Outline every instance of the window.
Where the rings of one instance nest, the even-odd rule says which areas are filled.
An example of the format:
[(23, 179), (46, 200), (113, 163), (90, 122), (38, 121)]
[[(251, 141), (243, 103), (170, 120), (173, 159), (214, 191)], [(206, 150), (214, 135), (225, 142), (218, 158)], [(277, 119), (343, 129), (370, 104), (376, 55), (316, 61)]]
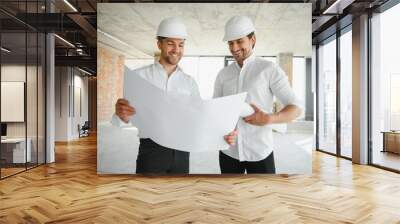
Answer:
[(400, 96), (400, 73), (396, 73), (398, 74), (390, 74), (390, 118), (389, 116), (390, 121), (389, 122), (390, 126), (390, 130), (400, 130), (400, 101), (398, 97)]
[(270, 61), (274, 63), (276, 63), (276, 57), (272, 56), (263, 56), (262, 58), (266, 60)]
[[(372, 48), (371, 63), (372, 68), (371, 77), (371, 98), (370, 103), (372, 108), (370, 118), (371, 122), (372, 152), (372, 163), (378, 165), (393, 169), (400, 170), (400, 156), (387, 150), (387, 148), (383, 143), (396, 144), (394, 148), (400, 147), (400, 143), (396, 141), (385, 141), (383, 133), (400, 129), (400, 102), (399, 98), (400, 94), (400, 64), (398, 58), (398, 54), (400, 51), (400, 32), (394, 27), (398, 27), (398, 21), (400, 21), (400, 3), (379, 14), (375, 14), (371, 19)], [(396, 140), (398, 137), (394, 137)]]
[[(2, 125), (7, 127), (6, 133), (3, 133), (2, 145), (0, 143), (0, 179), (37, 166), (44, 163), (46, 158), (45, 147), (45, 108), (45, 60), (46, 56), (45, 47), (46, 41), (45, 34), (23, 25), (10, 28), (9, 24), (3, 24), (0, 34), (0, 44), (1, 48), (0, 67), (1, 71), (0, 82), (1, 98), (11, 98), (11, 95), (22, 95), (22, 103), (16, 112), (23, 115), (21, 119), (9, 119), (2, 117), (1, 121)], [(45, 1), (24, 2), (20, 1), (17, 8), (13, 7), (21, 17), (26, 13), (42, 13), (40, 7)], [(4, 114), (12, 114), (13, 112), (10, 107), (13, 102), (7, 102), (3, 101), (0, 106), (0, 111)], [(16, 24), (13, 18), (4, 13), (0, 12), (0, 17), (12, 24)], [(13, 2), (3, 4), (11, 4), (15, 6)], [(19, 88), (7, 88), (7, 86)]]
[(319, 112), (317, 116), (319, 120), (318, 125), (318, 149), (328, 152), (336, 154), (336, 40), (334, 35), (331, 41), (321, 45), (318, 49), (318, 60), (319, 65), (318, 74), (318, 88), (319, 94), (318, 99), (318, 110)]
[(340, 119), (341, 148), (340, 146), (341, 155), (350, 158), (352, 157), (352, 33), (350, 29), (349, 31), (341, 35), (340, 40)]
[(204, 57), (183, 57), (179, 64), (186, 73), (194, 78), (198, 85), (201, 97), (204, 99), (210, 99), (213, 97), (214, 87), (214, 83), (219, 71), (224, 67), (224, 57)]
[(299, 120), (303, 120), (305, 119), (306, 99), (306, 62), (305, 58), (301, 57), (293, 57), (293, 74), (292, 87), (295, 94), (300, 101), (301, 103), (301, 107), (303, 108), (303, 112), (301, 116), (297, 119)]

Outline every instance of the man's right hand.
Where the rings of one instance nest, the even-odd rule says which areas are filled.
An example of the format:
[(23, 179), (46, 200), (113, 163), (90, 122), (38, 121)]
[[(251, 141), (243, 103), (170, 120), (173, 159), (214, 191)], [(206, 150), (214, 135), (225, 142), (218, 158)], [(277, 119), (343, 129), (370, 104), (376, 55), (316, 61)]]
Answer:
[(135, 108), (129, 105), (129, 101), (128, 101), (125, 99), (121, 98), (117, 100), (115, 107), (115, 114), (122, 120), (126, 123), (128, 123), (131, 117), (132, 116), (136, 113)]

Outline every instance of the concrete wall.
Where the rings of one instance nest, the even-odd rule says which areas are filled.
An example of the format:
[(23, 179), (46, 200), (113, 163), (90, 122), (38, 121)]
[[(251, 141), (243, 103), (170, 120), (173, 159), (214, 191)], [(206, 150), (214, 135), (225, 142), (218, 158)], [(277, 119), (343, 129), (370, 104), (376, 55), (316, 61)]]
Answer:
[(305, 105), (306, 103), (305, 112), (305, 120), (309, 121), (313, 121), (314, 119), (314, 95), (312, 85), (312, 65), (311, 58), (307, 58), (306, 61), (306, 89), (305, 87), (306, 94), (306, 98)]
[(368, 160), (367, 156), (368, 154), (368, 77), (368, 57), (367, 59), (368, 51), (368, 42), (367, 38), (368, 26), (368, 15), (362, 15), (353, 20), (352, 31), (352, 75), (353, 73), (352, 82), (352, 97), (353, 95), (352, 104), (352, 162), (359, 164), (367, 164)]
[(277, 57), (277, 63), (285, 72), (287, 76), (291, 86), (292, 86), (293, 76), (293, 53), (280, 53)]

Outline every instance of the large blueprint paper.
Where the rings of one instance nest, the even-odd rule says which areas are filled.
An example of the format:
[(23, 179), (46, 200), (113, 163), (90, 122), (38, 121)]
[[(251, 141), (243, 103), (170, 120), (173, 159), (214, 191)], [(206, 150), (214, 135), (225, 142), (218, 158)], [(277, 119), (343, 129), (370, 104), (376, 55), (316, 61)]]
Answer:
[(204, 100), (199, 97), (190, 96), (174, 92), (163, 91), (142, 78), (138, 75), (126, 68), (124, 86), (124, 96), (136, 110), (136, 114), (132, 118), (133, 125), (137, 127), (141, 138), (147, 137), (159, 144), (166, 147), (189, 152), (196, 152), (228, 149), (229, 145), (225, 141), (223, 136), (234, 130), (242, 110), (247, 104), (244, 103), (247, 93), (243, 93), (235, 95), (209, 100)]

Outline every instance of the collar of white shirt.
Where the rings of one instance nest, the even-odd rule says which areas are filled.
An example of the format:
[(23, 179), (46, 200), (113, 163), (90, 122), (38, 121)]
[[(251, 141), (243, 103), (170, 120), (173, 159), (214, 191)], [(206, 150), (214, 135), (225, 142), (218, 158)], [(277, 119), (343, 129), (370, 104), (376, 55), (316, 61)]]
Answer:
[(251, 54), (251, 55), (246, 58), (243, 62), (243, 66), (241, 68), (237, 62), (236, 60), (235, 63), (236, 67), (240, 70), (244, 67), (249, 63), (253, 61), (254, 61), (254, 60), (256, 57), (253, 51)]
[[(154, 62), (155, 66), (162, 70), (165, 74), (166, 76), (167, 74), (167, 73), (165, 69), (161, 63), (160, 65), (160, 63), (158, 60)], [(177, 65), (176, 69), (172, 72), (170, 77), (174, 74), (178, 72), (183, 72), (183, 70), (179, 67), (181, 66)]]

